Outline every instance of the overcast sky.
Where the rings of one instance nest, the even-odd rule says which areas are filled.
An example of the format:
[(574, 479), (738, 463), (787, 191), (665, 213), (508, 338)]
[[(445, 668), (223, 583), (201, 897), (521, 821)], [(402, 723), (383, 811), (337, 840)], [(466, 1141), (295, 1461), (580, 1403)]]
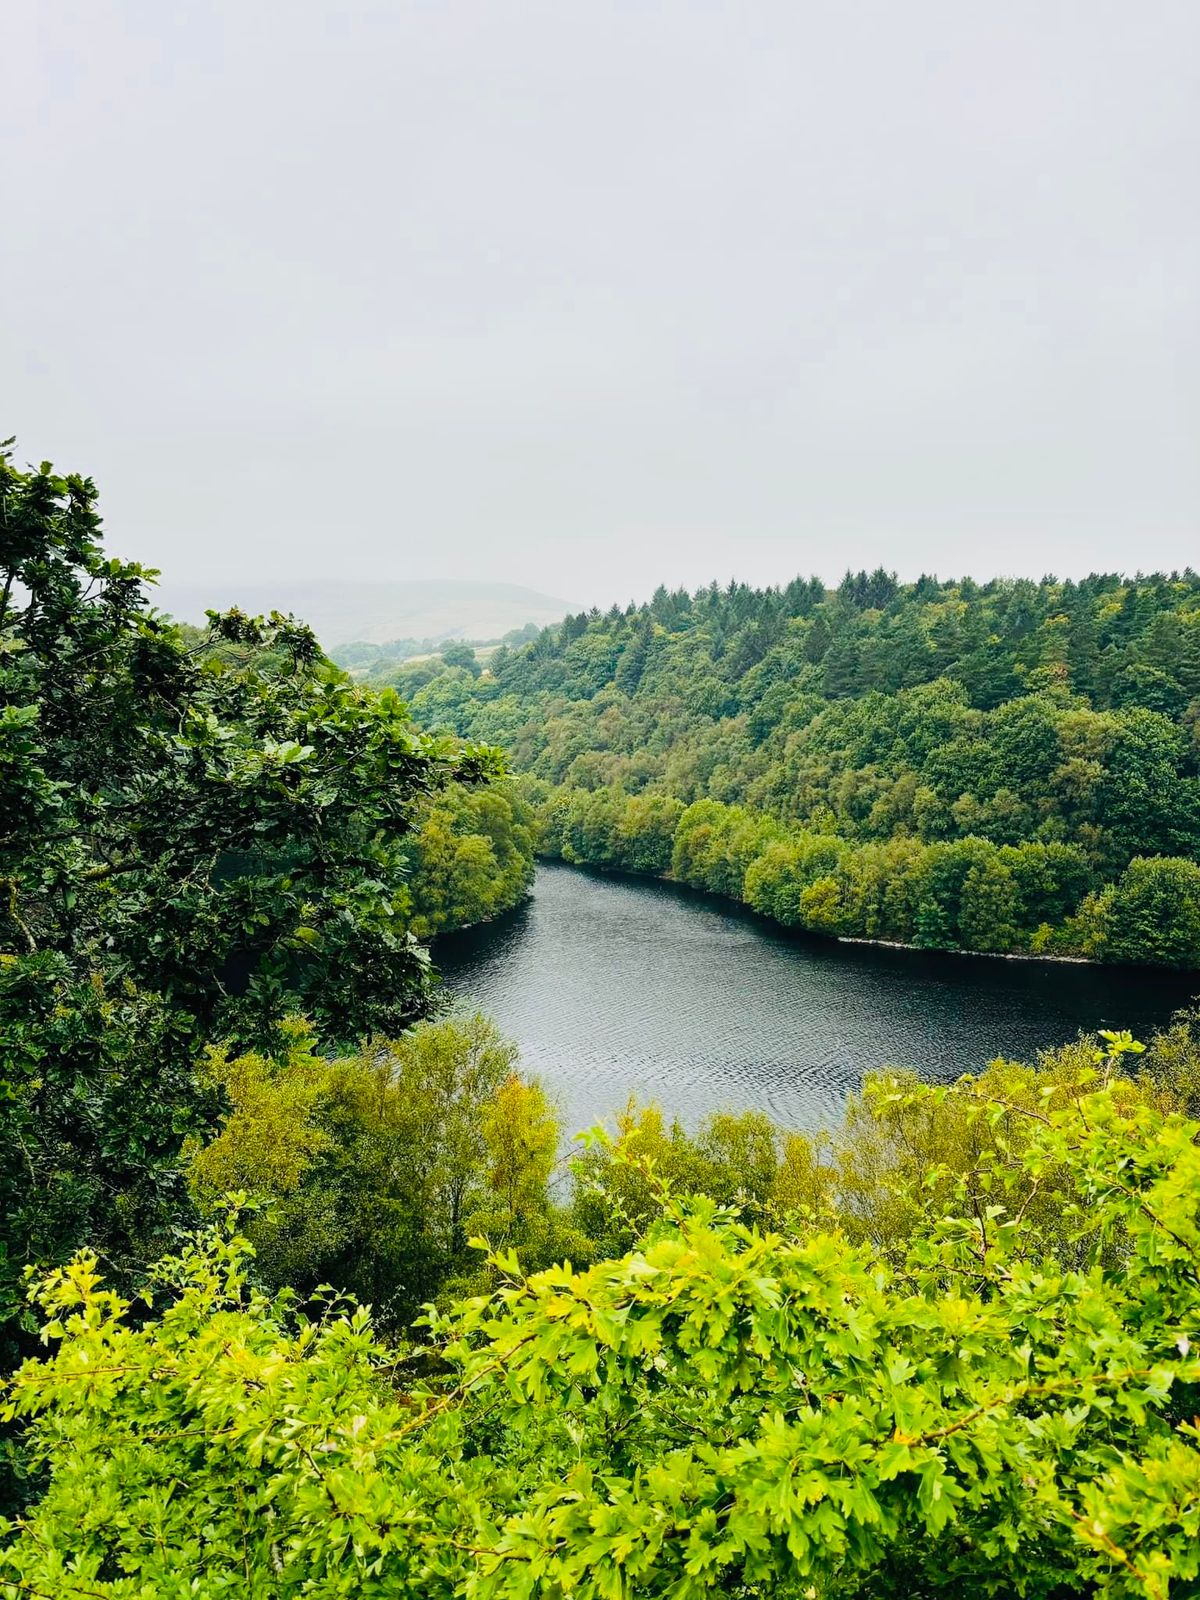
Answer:
[(982, 575), (1200, 564), (1200, 4), (1195, 0), (723, 0), (720, 4), (599, 1), (9, 0), (4, 10), (0, 105), (4, 197), (0, 265), (0, 434), (17, 432), (23, 456), (91, 473), (100, 485), (111, 548), (193, 580), (221, 574), (504, 579), (597, 604), (734, 575), (758, 583), (864, 565)]

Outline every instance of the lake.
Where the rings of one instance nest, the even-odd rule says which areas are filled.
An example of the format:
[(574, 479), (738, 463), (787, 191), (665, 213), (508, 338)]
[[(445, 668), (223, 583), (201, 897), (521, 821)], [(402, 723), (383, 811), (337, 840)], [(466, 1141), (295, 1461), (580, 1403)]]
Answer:
[(440, 938), (434, 955), (452, 998), (487, 1011), (520, 1046), (523, 1068), (539, 1077), (561, 1106), (566, 1132), (592, 1125), (623, 1105), (630, 1095), (655, 1101), (691, 1128), (712, 1109), (760, 1109), (786, 1128), (812, 1129), (833, 1123), (864, 1072), (889, 1064), (915, 1067), (926, 1079), (944, 1081), (1000, 1055), (1023, 1059), (1097, 1027), (1129, 1027), (1141, 1038), (1200, 990), (1200, 974), (1011, 960), (845, 944), (786, 932), (737, 907), (661, 882), (543, 863), (528, 902), (493, 924)]

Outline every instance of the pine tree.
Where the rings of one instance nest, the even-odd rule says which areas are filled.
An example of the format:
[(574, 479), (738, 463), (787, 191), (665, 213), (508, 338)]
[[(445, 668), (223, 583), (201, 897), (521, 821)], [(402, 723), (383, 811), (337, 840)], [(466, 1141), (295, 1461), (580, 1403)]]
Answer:
[(830, 629), (824, 615), (818, 611), (809, 629), (804, 646), (804, 656), (806, 661), (816, 664), (823, 660), (829, 648), (831, 637)]

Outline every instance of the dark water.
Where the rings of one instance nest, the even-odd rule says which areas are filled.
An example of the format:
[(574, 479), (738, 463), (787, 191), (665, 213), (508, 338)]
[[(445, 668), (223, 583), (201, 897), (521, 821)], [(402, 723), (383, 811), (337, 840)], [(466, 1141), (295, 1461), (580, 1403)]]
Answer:
[(717, 1108), (760, 1108), (782, 1125), (808, 1129), (832, 1122), (864, 1071), (888, 1064), (916, 1067), (927, 1078), (943, 1081), (1000, 1055), (1022, 1058), (1098, 1027), (1127, 1027), (1143, 1037), (1200, 989), (1199, 975), (881, 949), (789, 935), (740, 910), (664, 884), (543, 864), (531, 900), (497, 924), (440, 939), (435, 956), (451, 994), (488, 1012), (521, 1047), (522, 1062), (556, 1095), (569, 1131), (590, 1125), (624, 1104), (630, 1094), (653, 1099), (690, 1126)]

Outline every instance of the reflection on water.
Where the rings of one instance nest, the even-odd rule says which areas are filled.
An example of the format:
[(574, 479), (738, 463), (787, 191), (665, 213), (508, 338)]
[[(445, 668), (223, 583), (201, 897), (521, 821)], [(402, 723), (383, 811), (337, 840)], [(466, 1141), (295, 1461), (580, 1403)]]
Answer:
[(524, 1069), (536, 1073), (560, 1103), (568, 1130), (591, 1125), (635, 1095), (653, 1099), (690, 1126), (715, 1108), (760, 1108), (782, 1125), (807, 1129), (831, 1123), (865, 1071), (887, 1064), (913, 1066), (929, 1079), (945, 1080), (1000, 1055), (1022, 1058), (1101, 1026), (1127, 1027), (1144, 1036), (1200, 988), (1197, 975), (891, 950), (788, 935), (745, 912), (668, 885), (547, 864), (539, 868), (532, 899), (500, 922), (439, 940), (435, 956), (451, 995), (487, 1011), (520, 1044)]

